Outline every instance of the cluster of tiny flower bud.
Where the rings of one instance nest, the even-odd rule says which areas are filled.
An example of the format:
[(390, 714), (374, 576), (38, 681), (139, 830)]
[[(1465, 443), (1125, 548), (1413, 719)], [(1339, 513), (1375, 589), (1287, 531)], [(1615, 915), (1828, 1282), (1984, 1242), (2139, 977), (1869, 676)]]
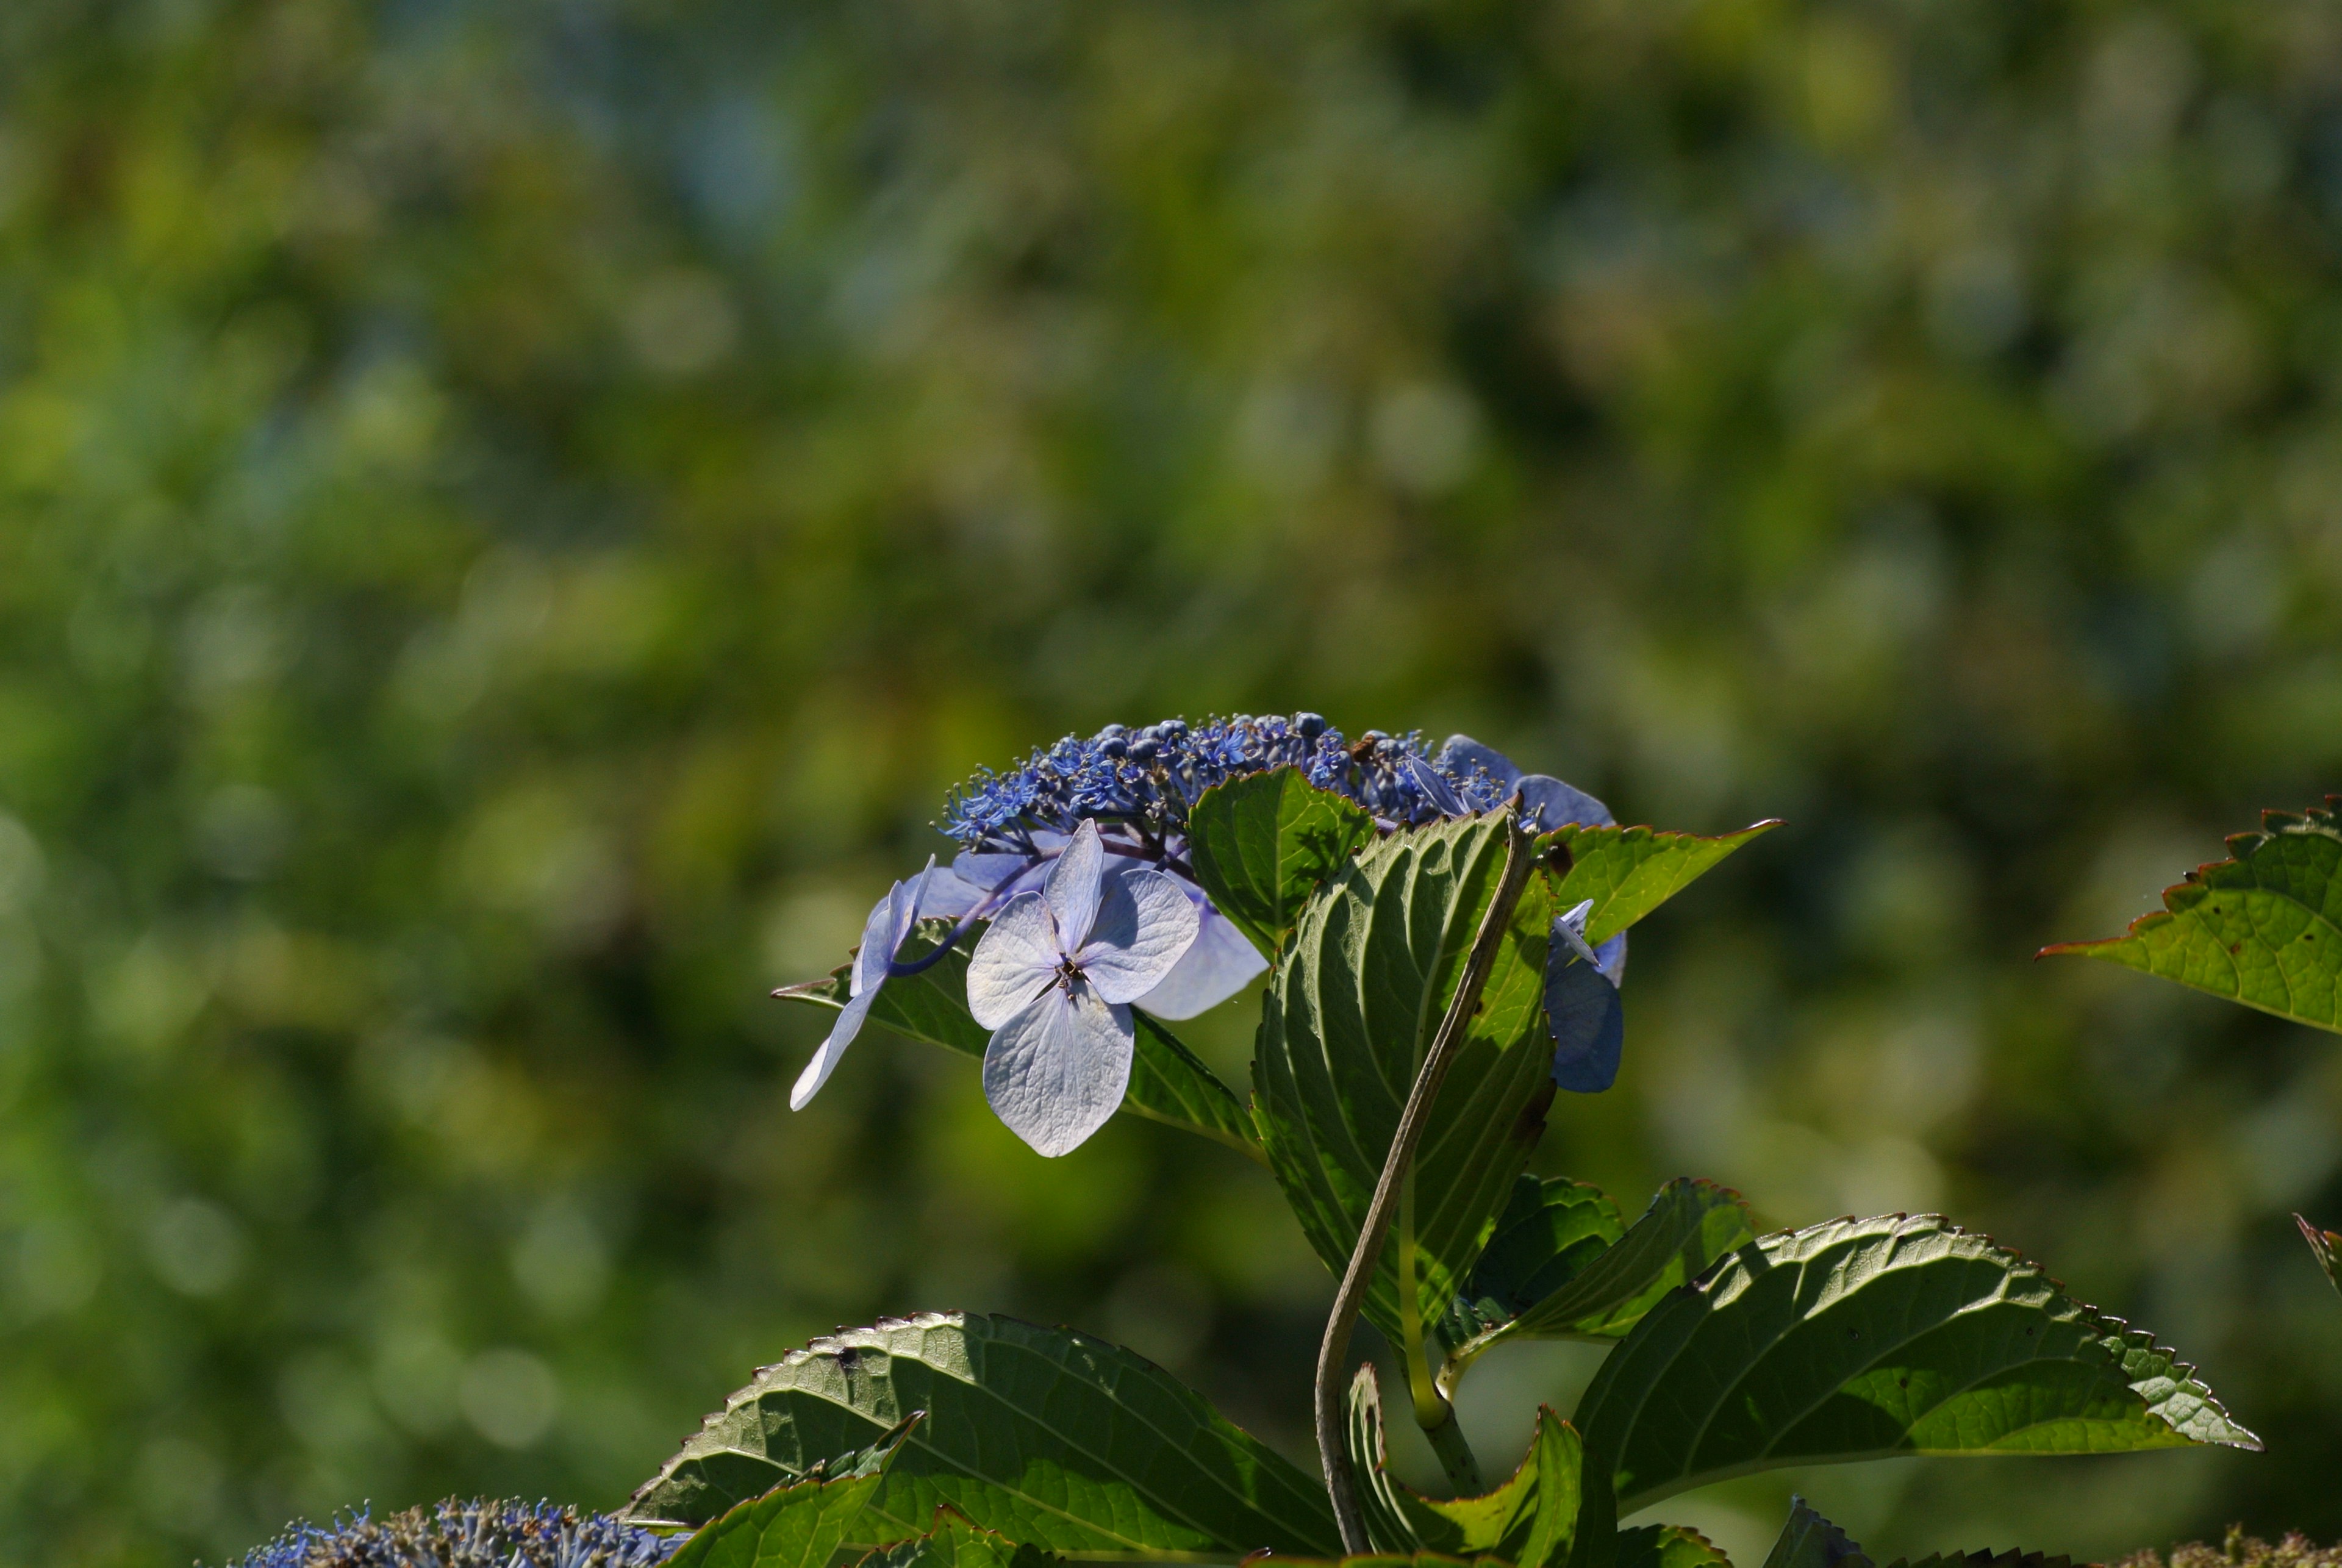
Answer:
[(245, 1555), (238, 1568), (656, 1568), (682, 1543), (682, 1536), (665, 1537), (616, 1518), (543, 1503), (449, 1500), (432, 1507), (410, 1509), (376, 1522), (362, 1512), (325, 1527), (305, 1522)]
[(1503, 792), (1481, 768), (1458, 771), (1426, 754), (1418, 731), (1397, 735), (1369, 730), (1353, 744), (1316, 713), (1286, 716), (1235, 715), (1195, 724), (1176, 718), (1136, 729), (1112, 724), (1086, 740), (1068, 735), (1004, 774), (983, 770), (949, 796), (941, 829), (967, 849), (1029, 851), (1035, 831), (1070, 833), (1085, 818), (1127, 826), (1158, 844), (1185, 834), (1188, 811), (1206, 790), (1232, 778), (1288, 765), (1299, 768), (1313, 785), (1348, 796), (1370, 812), (1386, 830), (1434, 821), (1449, 814), (1423, 783), (1410, 758), (1429, 765), (1467, 809), (1482, 812), (1502, 804)]

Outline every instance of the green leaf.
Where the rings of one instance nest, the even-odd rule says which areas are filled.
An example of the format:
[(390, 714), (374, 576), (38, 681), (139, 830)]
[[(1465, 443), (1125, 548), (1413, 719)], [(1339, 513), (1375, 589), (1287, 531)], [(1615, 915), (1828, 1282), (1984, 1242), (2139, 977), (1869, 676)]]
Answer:
[(1626, 1334), (1666, 1293), (1698, 1277), (1719, 1260), (1755, 1237), (1747, 1210), (1736, 1193), (1703, 1179), (1677, 1178), (1660, 1189), (1646, 1211), (1616, 1244), (1607, 1247), (1551, 1293), (1510, 1320), (1486, 1330), (1453, 1351), (1439, 1377), (1448, 1395), (1473, 1361), (1498, 1343), (1526, 1338), (1617, 1339)]
[[(1226, 1144), (1256, 1161), (1264, 1159), (1248, 1110), (1233, 1091), (1156, 1019), (1134, 1012), (1138, 1024), (1132, 1074), (1122, 1109)], [(933, 966), (916, 974), (890, 978), (883, 986), (868, 1017), (901, 1034), (981, 1059), (990, 1037), (975, 1021), (966, 1005), (966, 975), (969, 956), (983, 927), (977, 926)], [(850, 997), (851, 962), (822, 980), (780, 989), (776, 996), (839, 1012)], [(906, 962), (931, 952), (951, 929), (949, 921), (923, 921), (906, 950)]]
[(2047, 946), (2041, 955), (2070, 954), (2108, 960), (2293, 1020), (2342, 1032), (2342, 824), (2337, 822), (2342, 796), (2328, 796), (2326, 807), (2299, 814), (2264, 812), (2264, 830), (2227, 838), (2231, 859), (2201, 866), (2163, 894), (2164, 909), (2136, 919), (2121, 937)]
[(1371, 1542), (1384, 1551), (1496, 1556), (1523, 1568), (1581, 1568), (1592, 1554), (1585, 1550), (1616, 1533), (1616, 1513), (1601, 1475), (1586, 1476), (1584, 1445), (1575, 1427), (1541, 1405), (1530, 1449), (1512, 1476), (1485, 1496), (1442, 1500), (1420, 1494), (1388, 1474), (1378, 1381), (1371, 1363), (1360, 1366), (1346, 1396), (1345, 1443)]
[(668, 1568), (826, 1568), (834, 1554), (847, 1542), (911, 1428), (924, 1417), (914, 1416), (886, 1434), (874, 1447), (833, 1467), (836, 1475), (823, 1473), (778, 1486), (762, 1496), (741, 1503), (699, 1529), (668, 1561)]
[(1593, 1185), (1559, 1177), (1541, 1179), (1527, 1174), (1516, 1179), (1512, 1195), (1441, 1327), (1443, 1343), (1452, 1351), (1482, 1332), (1509, 1321), (1565, 1283), (1626, 1233), (1626, 1223), (1615, 1201)]
[(1266, 958), (1276, 959), (1310, 896), (1376, 835), (1373, 816), (1346, 797), (1313, 787), (1297, 768), (1287, 766), (1232, 780), (1206, 791), (1190, 812), (1188, 847), (1192, 870), (1217, 910), (1237, 925)]
[[(1270, 1164), (1314, 1248), (1337, 1275), (1346, 1266), (1410, 1089), (1463, 971), (1466, 954), (1501, 874), (1509, 824), (1500, 813), (1392, 834), (1350, 862), (1306, 909), (1267, 990), (1256, 1040), (1255, 1109)], [(1551, 880), (1542, 873), (1528, 877), (1464, 1044), (1433, 1106), (1365, 1313), (1395, 1343), (1409, 1343), (1396, 1281), (1403, 1267), (1418, 1282), (1406, 1315), (1418, 1323), (1441, 1319), (1477, 1256), (1540, 1134), (1553, 1091), (1542, 1006), (1544, 958), (1554, 910)]]
[(2297, 1213), (2294, 1217), (2317, 1263), (2338, 1293), (2342, 1293), (2342, 1233), (2322, 1230)]
[(1266, 1159), (1249, 1110), (1222, 1081), (1160, 1022), (1150, 1014), (1135, 1010), (1136, 1044), (1132, 1072), (1122, 1109), (1218, 1141), (1265, 1164)]
[(1556, 906), (1565, 910), (1590, 898), (1594, 903), (1584, 934), (1589, 944), (1597, 944), (1636, 923), (1746, 843), (1780, 824), (1769, 818), (1732, 834), (1714, 837), (1654, 830), (1646, 826), (1567, 824), (1537, 839), (1538, 848), (1565, 871)]
[(1871, 1559), (1837, 1527), (1808, 1506), (1802, 1498), (1793, 1497), (1791, 1513), (1783, 1532), (1767, 1558), (1764, 1568), (1875, 1568)]
[(1773, 1466), (1917, 1454), (2108, 1453), (2212, 1443), (2257, 1449), (2259, 1440), (2230, 1420), (2205, 1386), (2148, 1336), (2071, 1299), (2034, 1264), (1934, 1215), (1830, 1222), (1747, 1244), (1697, 1283), (1659, 1300), (1599, 1370), (1576, 1414), (1589, 1446), (1614, 1460), (1620, 1509), (1630, 1512), (1686, 1487)]
[(930, 1532), (876, 1551), (862, 1558), (856, 1568), (1049, 1568), (1066, 1560), (1031, 1543), (1016, 1542), (998, 1533), (981, 1528), (947, 1505), (938, 1505)]
[(938, 1504), (949, 1504), (976, 1524), (1069, 1556), (1157, 1558), (1274, 1552), (1323, 1556), (1338, 1548), (1338, 1535), (1322, 1483), (1217, 1414), (1202, 1397), (1136, 1353), (1080, 1333), (977, 1314), (925, 1313), (821, 1339), (758, 1373), (636, 1494), (628, 1513), (642, 1521), (696, 1523), (866, 1446), (910, 1411), (928, 1417), (909, 1433), (864, 1515), (865, 1545), (923, 1533)]
[(1620, 1532), (1616, 1539), (1615, 1568), (1731, 1568), (1729, 1557), (1703, 1535), (1690, 1527), (1652, 1524)]

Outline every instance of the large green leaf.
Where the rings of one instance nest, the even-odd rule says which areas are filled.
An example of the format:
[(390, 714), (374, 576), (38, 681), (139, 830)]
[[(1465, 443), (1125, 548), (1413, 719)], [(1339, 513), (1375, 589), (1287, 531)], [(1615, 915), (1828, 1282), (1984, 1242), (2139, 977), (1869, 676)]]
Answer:
[[(1337, 1275), (1345, 1269), (1411, 1088), (1464, 970), (1467, 952), (1500, 878), (1510, 823), (1499, 813), (1392, 834), (1347, 864), (1308, 905), (1273, 975), (1256, 1039), (1255, 1108), (1270, 1163), (1313, 1247)], [(1447, 1313), (1541, 1133), (1553, 1089), (1542, 1007), (1543, 969), (1554, 904), (1549, 877), (1531, 874), (1506, 933), (1466, 1036), (1430, 1114), (1365, 1312), (1395, 1343), (1407, 1343)], [(1409, 1334), (1396, 1283), (1404, 1269), (1418, 1283), (1406, 1313), (1419, 1327)]]
[(1588, 943), (1596, 944), (1631, 926), (1744, 844), (1780, 824), (1769, 819), (1731, 834), (1713, 837), (1655, 830), (1646, 826), (1567, 824), (1537, 839), (1538, 848), (1565, 871), (1556, 906), (1566, 910), (1590, 898), (1594, 904), (1584, 934)]
[(1356, 1483), (1370, 1540), (1380, 1551), (1498, 1557), (1521, 1568), (1607, 1568), (1606, 1549), (1616, 1533), (1616, 1513), (1604, 1473), (1586, 1467), (1585, 1445), (1575, 1427), (1541, 1406), (1529, 1451), (1511, 1477), (1485, 1496), (1450, 1499), (1427, 1498), (1388, 1473), (1378, 1382), (1372, 1364), (1361, 1365), (1348, 1391), (1344, 1430), (1345, 1451)]
[(1704, 1179), (1678, 1178), (1663, 1186), (1646, 1212), (1620, 1239), (1572, 1272), (1559, 1286), (1508, 1320), (1486, 1329), (1453, 1351), (1440, 1378), (1449, 1392), (1475, 1359), (1497, 1344), (1525, 1338), (1616, 1339), (1625, 1336), (1666, 1293), (1700, 1276), (1717, 1261), (1755, 1237), (1747, 1212), (1737, 1193)]
[(2259, 1440), (2233, 1422), (2188, 1368), (2143, 1333), (2071, 1299), (2034, 1264), (1934, 1215), (1837, 1221), (1752, 1242), (1695, 1284), (1663, 1297), (1602, 1365), (1576, 1416), (1589, 1445), (1614, 1460), (1621, 1510), (1632, 1511), (1686, 1487), (1776, 1465), (1915, 1454), (2118, 1453), (2207, 1443), (2257, 1449)]
[(1626, 1233), (1626, 1223), (1615, 1201), (1596, 1186), (1565, 1178), (1544, 1178), (1526, 1174), (1518, 1178), (1506, 1205), (1439, 1330), (1449, 1352), (1480, 1333), (1509, 1321), (1563, 1285)]
[[(1151, 1015), (1135, 1012), (1137, 1026), (1132, 1075), (1121, 1109), (1225, 1143), (1256, 1160), (1263, 1158), (1252, 1120), (1244, 1104), (1209, 1068)], [(981, 1059), (990, 1038), (967, 1011), (965, 976), (980, 926), (926, 970), (885, 982), (869, 1019), (909, 1037)], [(849, 962), (823, 980), (781, 988), (775, 995), (837, 1012), (851, 996)], [(951, 928), (947, 921), (924, 921), (905, 953), (906, 961), (931, 952)]]
[(2305, 1024), (2342, 1032), (2342, 824), (2336, 821), (2342, 796), (2328, 796), (2327, 807), (2298, 814), (2264, 812), (2264, 830), (2227, 838), (2231, 859), (2201, 866), (2162, 894), (2165, 909), (2140, 916), (2121, 937), (2047, 946), (2043, 955), (2071, 954), (2108, 960)]
[(824, 1568), (848, 1540), (862, 1539), (854, 1532), (908, 1433), (924, 1417), (915, 1416), (898, 1425), (868, 1451), (736, 1505), (700, 1528), (668, 1561), (667, 1568)]
[(820, 1339), (760, 1372), (638, 1492), (628, 1512), (639, 1519), (699, 1524), (743, 1501), (865, 1448), (912, 1411), (927, 1415), (907, 1436), (865, 1513), (866, 1544), (921, 1534), (941, 1503), (1009, 1538), (1082, 1558), (1229, 1557), (1265, 1548), (1285, 1554), (1324, 1555), (1338, 1548), (1338, 1534), (1323, 1485), (1216, 1413), (1202, 1397), (1134, 1353), (1068, 1330), (1041, 1328), (1000, 1316), (931, 1313)]
[(1218, 911), (1239, 927), (1266, 958), (1275, 961), (1290, 935), (1307, 899), (1376, 835), (1372, 815), (1346, 797), (1313, 787), (1296, 768), (1287, 766), (1232, 780), (1206, 791), (1190, 812), (1188, 854), (1195, 874)]

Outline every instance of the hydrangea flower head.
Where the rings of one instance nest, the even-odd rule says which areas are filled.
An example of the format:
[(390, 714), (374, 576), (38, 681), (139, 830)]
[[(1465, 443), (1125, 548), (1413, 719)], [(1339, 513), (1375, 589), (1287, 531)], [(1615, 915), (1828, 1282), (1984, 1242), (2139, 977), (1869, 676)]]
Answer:
[(1146, 995), (1168, 975), (1195, 940), (1200, 922), (1191, 901), (1166, 874), (1137, 868), (1109, 873), (1096, 824), (1085, 820), (1052, 865), (1043, 888), (1016, 894), (996, 914), (971, 959), (966, 980), (968, 1007), (977, 1024), (994, 1031), (983, 1062), (986, 1095), (1002, 1121), (1040, 1154), (1052, 1157), (1075, 1149), (1116, 1112), (1126, 1090), (1136, 1043), (1129, 1004)]
[(325, 1527), (304, 1522), (244, 1556), (235, 1568), (656, 1568), (682, 1545), (684, 1535), (663, 1536), (612, 1516), (585, 1513), (543, 1503), (465, 1501), (451, 1499), (427, 1508), (413, 1508), (375, 1522), (363, 1511)]

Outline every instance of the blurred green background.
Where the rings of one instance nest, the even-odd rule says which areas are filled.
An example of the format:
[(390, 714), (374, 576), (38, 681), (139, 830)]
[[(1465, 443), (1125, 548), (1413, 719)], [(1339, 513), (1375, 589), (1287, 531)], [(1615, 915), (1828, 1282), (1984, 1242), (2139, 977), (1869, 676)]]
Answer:
[[(1640, 1198), (1678, 1171), (1737, 1184), (1772, 1222), (1941, 1206), (2182, 1347), (2271, 1452), (2085, 1462), (1879, 1463), (1772, 1479), (1668, 1505), (1755, 1562), (1794, 1483), (1882, 1554), (1990, 1544), (2105, 1553), (2244, 1523), (2342, 1534), (2342, 1320), (2285, 1211), (2342, 1222), (2342, 1050), (2335, 1040), (2107, 968), (2030, 960), (2043, 942), (2108, 934), (2264, 805), (2303, 806), (2342, 777), (2342, 15), (2319, 1), (1783, 0), (1030, 1), (14, 0), (0, 10), (0, 1557), (100, 1565), (218, 1561), (299, 1513), (487, 1491), (615, 1506), (750, 1369), (836, 1323), (947, 1305), (1076, 1323), (1157, 1355), (1298, 1455), (1326, 1280), (1264, 1174), (1229, 1153), (1126, 1119), (1059, 1164), (1033, 1158), (990, 1118), (966, 1063), (874, 1033), (806, 1114), (785, 1093), (824, 1022), (765, 996), (839, 962), (875, 895), (931, 850), (942, 792), (969, 769), (1107, 720), (1316, 707), (1346, 728), (1465, 729), (1604, 794), (1625, 819), (1706, 831), (1789, 819), (1637, 933), (1620, 1087), (1561, 1107), (1540, 1162)], [(1466, 1423), (1506, 1463), (1583, 1360), (1535, 1350), (1483, 1369)], [(1240, 1006), (1191, 1031), (1233, 1073), (1248, 1046)]]

